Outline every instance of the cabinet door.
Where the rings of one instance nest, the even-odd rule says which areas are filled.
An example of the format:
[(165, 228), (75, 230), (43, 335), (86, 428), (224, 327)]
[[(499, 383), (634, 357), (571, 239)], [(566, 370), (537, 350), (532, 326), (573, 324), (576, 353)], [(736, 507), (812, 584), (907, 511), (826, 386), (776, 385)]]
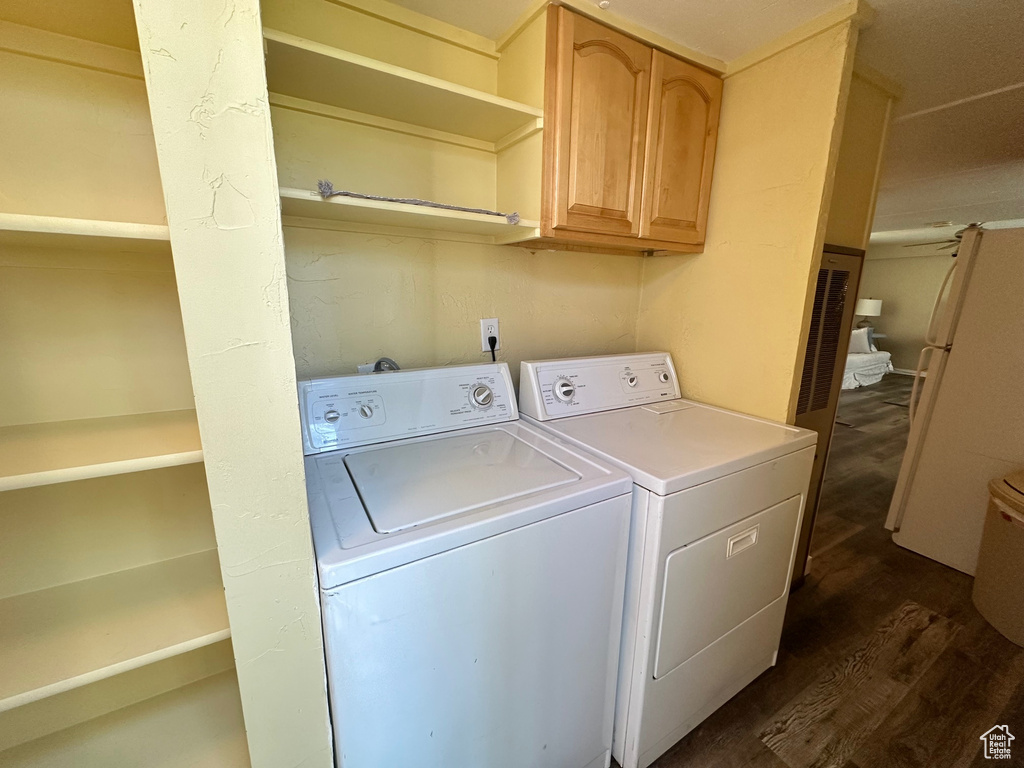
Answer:
[(691, 244), (704, 243), (722, 92), (721, 78), (656, 50), (653, 55), (647, 132), (641, 229), (641, 237)]
[(631, 236), (639, 235), (643, 156), (652, 48), (560, 7), (552, 7), (548, 21), (553, 34), (549, 39), (547, 85), (546, 136), (548, 172), (546, 183), (545, 226), (558, 229)]

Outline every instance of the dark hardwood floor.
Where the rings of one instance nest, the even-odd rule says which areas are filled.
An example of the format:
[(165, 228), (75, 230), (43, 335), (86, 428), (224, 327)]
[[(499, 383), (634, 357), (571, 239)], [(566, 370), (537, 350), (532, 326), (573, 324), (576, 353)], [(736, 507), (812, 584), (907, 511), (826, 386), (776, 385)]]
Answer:
[(971, 604), (972, 578), (895, 546), (883, 526), (908, 432), (907, 407), (911, 378), (891, 374), (875, 386), (843, 393), (819, 515), (811, 544), (812, 561), (806, 583), (791, 596), (777, 665), (722, 707), (654, 764), (658, 768), (840, 768), (982, 766), (993, 763), (983, 757), (980, 735), (996, 724), (1006, 724), (1017, 739), (1012, 758), (995, 764), (1024, 766), (1024, 650), (1010, 643), (984, 621)]

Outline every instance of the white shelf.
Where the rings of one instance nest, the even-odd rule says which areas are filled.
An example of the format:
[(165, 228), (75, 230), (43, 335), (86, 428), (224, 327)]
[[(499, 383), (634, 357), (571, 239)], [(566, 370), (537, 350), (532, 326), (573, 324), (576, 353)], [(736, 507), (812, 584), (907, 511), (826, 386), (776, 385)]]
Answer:
[(0, 693), (0, 713), (226, 639), (230, 637), (217, 551), (207, 551), (0, 600)]
[(543, 117), (543, 111), (533, 107), (276, 30), (265, 28), (268, 89), (273, 92), (494, 143)]
[(298, 189), (281, 188), (283, 215), (329, 221), (360, 223), (373, 226), (398, 227), (406, 229), (456, 232), (486, 238), (495, 243), (517, 242), (536, 236), (539, 222), (525, 220), (515, 225), (508, 224), (504, 217), (408, 204), (340, 197), (333, 197), (325, 200), (316, 193)]
[(4, 491), (181, 465), (203, 461), (195, 410), (182, 410), (126, 416), (24, 425), (0, 428), (0, 491)]
[(168, 227), (164, 225), (104, 221), (5, 213), (0, 213), (0, 245), (24, 245), (40, 247), (62, 247), (81, 250), (113, 250), (139, 252), (170, 252)]
[(236, 677), (234, 671), (228, 671), (13, 748), (0, 754), (0, 763), (6, 768), (192, 768), (248, 768), (250, 762)]

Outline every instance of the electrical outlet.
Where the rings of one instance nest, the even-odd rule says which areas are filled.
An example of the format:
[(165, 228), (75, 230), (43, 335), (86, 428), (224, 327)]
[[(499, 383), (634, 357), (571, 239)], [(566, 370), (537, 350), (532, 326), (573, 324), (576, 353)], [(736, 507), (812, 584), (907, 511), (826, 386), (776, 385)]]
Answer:
[(489, 352), (490, 348), (488, 341), (489, 336), (495, 336), (497, 340), (496, 350), (501, 348), (499, 329), (499, 322), (497, 318), (480, 319), (480, 324), (482, 351)]
[(361, 364), (357, 365), (357, 369), (359, 374), (363, 374), (372, 373), (374, 369), (375, 363), (371, 362), (372, 363)]

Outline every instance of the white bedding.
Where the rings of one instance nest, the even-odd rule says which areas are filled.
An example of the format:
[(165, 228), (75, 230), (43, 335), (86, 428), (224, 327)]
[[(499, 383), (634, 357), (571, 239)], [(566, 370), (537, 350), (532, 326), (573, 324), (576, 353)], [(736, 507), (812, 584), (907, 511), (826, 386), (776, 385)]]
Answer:
[(890, 360), (891, 356), (889, 352), (881, 351), (848, 355), (843, 377), (842, 390), (848, 390), (874, 384), (881, 380), (886, 373), (894, 371)]

